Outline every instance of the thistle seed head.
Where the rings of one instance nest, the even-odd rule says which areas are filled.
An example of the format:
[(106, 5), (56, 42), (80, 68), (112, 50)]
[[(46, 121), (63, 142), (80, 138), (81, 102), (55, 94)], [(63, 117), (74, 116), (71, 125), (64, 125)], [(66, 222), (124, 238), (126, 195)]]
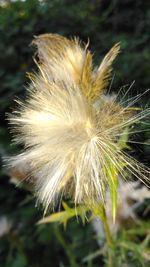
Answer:
[(124, 107), (113, 98), (108, 98), (104, 96), (105, 90), (107, 88), (112, 69), (112, 65), (113, 61), (119, 52), (119, 44), (116, 44), (106, 55), (98, 68), (92, 68), (92, 55), (87, 46), (83, 44), (76, 38), (70, 40), (57, 34), (45, 34), (35, 38), (33, 44), (37, 46), (37, 59), (35, 60), (39, 70), (36, 75), (30, 75), (31, 82), (28, 92), (28, 96), (25, 102), (18, 101), (19, 106), (17, 111), (10, 115), (10, 123), (12, 124), (15, 135), (15, 141), (24, 145), (24, 149), (22, 153), (14, 157), (10, 161), (12, 166), (21, 163), (29, 166), (29, 169), (34, 177), (35, 189), (39, 199), (43, 204), (46, 211), (50, 205), (54, 205), (62, 194), (69, 195), (75, 203), (92, 203), (104, 201), (106, 187), (112, 186), (116, 178), (120, 175), (126, 179), (129, 173), (140, 179), (148, 180), (149, 172), (139, 163), (124, 152), (119, 142), (120, 138), (131, 125), (137, 122), (149, 113), (143, 111), (138, 114), (132, 112), (130, 106)]

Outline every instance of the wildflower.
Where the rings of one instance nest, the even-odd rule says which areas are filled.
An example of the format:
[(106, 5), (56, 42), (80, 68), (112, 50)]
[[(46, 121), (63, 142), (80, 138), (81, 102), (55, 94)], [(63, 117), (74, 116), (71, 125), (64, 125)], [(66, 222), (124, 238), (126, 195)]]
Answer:
[(88, 48), (76, 38), (71, 40), (61, 36), (53, 34), (46, 34), (35, 38), (33, 42), (38, 48), (38, 59), (35, 61), (39, 69), (38, 73), (30, 75), (31, 82), (28, 92), (28, 96), (26, 102), (17, 101), (19, 105), (18, 110), (13, 113), (10, 117), (10, 123), (14, 125), (15, 141), (24, 145), (24, 151), (10, 161), (12, 166), (24, 163), (29, 169), (35, 178), (35, 190), (39, 200), (43, 203), (45, 210), (51, 205), (54, 205), (62, 194), (68, 195), (74, 200), (75, 204), (80, 203), (92, 203), (104, 201), (106, 187), (111, 186), (120, 173), (125, 179), (129, 172), (140, 179), (148, 179), (148, 170), (144, 169), (142, 165), (122, 151), (119, 141), (125, 130), (132, 124), (137, 122), (145, 116), (147, 112), (143, 111), (138, 114), (133, 114), (130, 107), (131, 103), (124, 107), (113, 98), (107, 99), (104, 94), (109, 82), (112, 68), (112, 63), (119, 52), (119, 44), (115, 45), (104, 58), (98, 68), (92, 68), (92, 55)]

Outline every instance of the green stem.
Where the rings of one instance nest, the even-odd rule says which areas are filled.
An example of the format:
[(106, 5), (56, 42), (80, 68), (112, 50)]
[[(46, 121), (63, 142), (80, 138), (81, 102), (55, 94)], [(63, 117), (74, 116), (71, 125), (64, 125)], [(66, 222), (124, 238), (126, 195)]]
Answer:
[(54, 232), (57, 239), (63, 248), (67, 256), (70, 263), (70, 266), (73, 267), (78, 267), (78, 266), (75, 259), (73, 254), (69, 246), (66, 242), (61, 232), (59, 227), (55, 226), (54, 227)]
[(108, 247), (108, 266), (110, 267), (114, 267), (114, 259), (113, 246), (114, 244), (112, 243), (114, 243), (112, 238), (110, 230), (107, 219), (105, 208), (103, 208), (103, 225), (105, 233), (107, 245)]
[(113, 252), (114, 247), (114, 243), (110, 230), (109, 225), (107, 219), (105, 208), (103, 205), (98, 205), (100, 206), (94, 206), (96, 207), (92, 209), (92, 210), (95, 216), (99, 217), (103, 224), (105, 234), (108, 250), (108, 265), (109, 267), (113, 267), (115, 266), (114, 263), (114, 250)]
[(112, 248), (113, 246), (113, 241), (110, 230), (107, 219), (105, 209), (104, 207), (103, 212), (103, 220), (102, 220), (105, 233), (107, 243), (109, 248)]

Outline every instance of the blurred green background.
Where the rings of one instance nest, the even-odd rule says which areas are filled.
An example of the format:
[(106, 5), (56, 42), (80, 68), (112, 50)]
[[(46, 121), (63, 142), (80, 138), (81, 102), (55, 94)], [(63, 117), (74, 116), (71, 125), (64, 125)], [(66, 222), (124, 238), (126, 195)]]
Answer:
[[(10, 144), (11, 136), (9, 132), (5, 114), (13, 109), (14, 105), (13, 99), (17, 97), (25, 97), (25, 87), (29, 82), (25, 72), (30, 72), (36, 69), (33, 60), (34, 49), (30, 45), (34, 35), (38, 35), (44, 33), (56, 33), (68, 36), (79, 36), (82, 40), (86, 42), (90, 39), (90, 48), (94, 54), (95, 64), (99, 63), (101, 59), (110, 48), (117, 42), (121, 42), (121, 46), (122, 52), (117, 59), (114, 65), (115, 72), (115, 76), (112, 87), (112, 91), (118, 92), (121, 86), (126, 85), (130, 85), (135, 79), (135, 83), (128, 95), (133, 96), (143, 92), (150, 87), (150, 1), (134, 0), (125, 0), (121, 1), (117, 0), (52, 0), (48, 1), (28, 0), (20, 1), (4, 0), (0, 2), (0, 119), (0, 153), (2, 158), (15, 152), (16, 147)], [(90, 225), (83, 226), (75, 221), (69, 223), (68, 227), (65, 232), (61, 226), (47, 225), (37, 226), (36, 223), (42, 216), (42, 212), (39, 208), (35, 208), (36, 201), (31, 193), (23, 187), (17, 187), (12, 184), (5, 168), (1, 168), (0, 175), (0, 229), (2, 224), (1, 221), (7, 218), (11, 226), (8, 234), (0, 238), (0, 266), (5, 267), (51, 267), (99, 266), (103, 266), (103, 259), (97, 258), (92, 262), (84, 263), (83, 258), (97, 249), (97, 245), (93, 231)], [(145, 163), (148, 164), (150, 152), (147, 145), (133, 146), (133, 154)], [(150, 133), (146, 131), (139, 135), (136, 135), (136, 139), (141, 142), (147, 143), (150, 138)], [(145, 107), (149, 106), (149, 91), (142, 99), (138, 105)], [(131, 266), (142, 266), (135, 260)], [(144, 124), (139, 126), (143, 129), (147, 129), (148, 125)]]

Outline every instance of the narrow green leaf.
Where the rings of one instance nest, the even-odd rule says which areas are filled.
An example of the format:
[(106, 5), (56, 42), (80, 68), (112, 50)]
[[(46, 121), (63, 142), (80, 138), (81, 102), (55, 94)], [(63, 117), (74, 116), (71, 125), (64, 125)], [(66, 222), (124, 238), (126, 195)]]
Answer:
[(124, 130), (124, 131), (121, 136), (118, 142), (118, 146), (122, 149), (127, 148), (127, 149), (131, 149), (130, 146), (127, 145), (129, 134), (129, 129), (127, 126)]
[(115, 167), (115, 165), (114, 167), (110, 161), (108, 164), (108, 167), (106, 171), (107, 172), (109, 188), (111, 200), (112, 206), (112, 214), (113, 222), (115, 222), (117, 206), (117, 197), (118, 181), (118, 173)]

